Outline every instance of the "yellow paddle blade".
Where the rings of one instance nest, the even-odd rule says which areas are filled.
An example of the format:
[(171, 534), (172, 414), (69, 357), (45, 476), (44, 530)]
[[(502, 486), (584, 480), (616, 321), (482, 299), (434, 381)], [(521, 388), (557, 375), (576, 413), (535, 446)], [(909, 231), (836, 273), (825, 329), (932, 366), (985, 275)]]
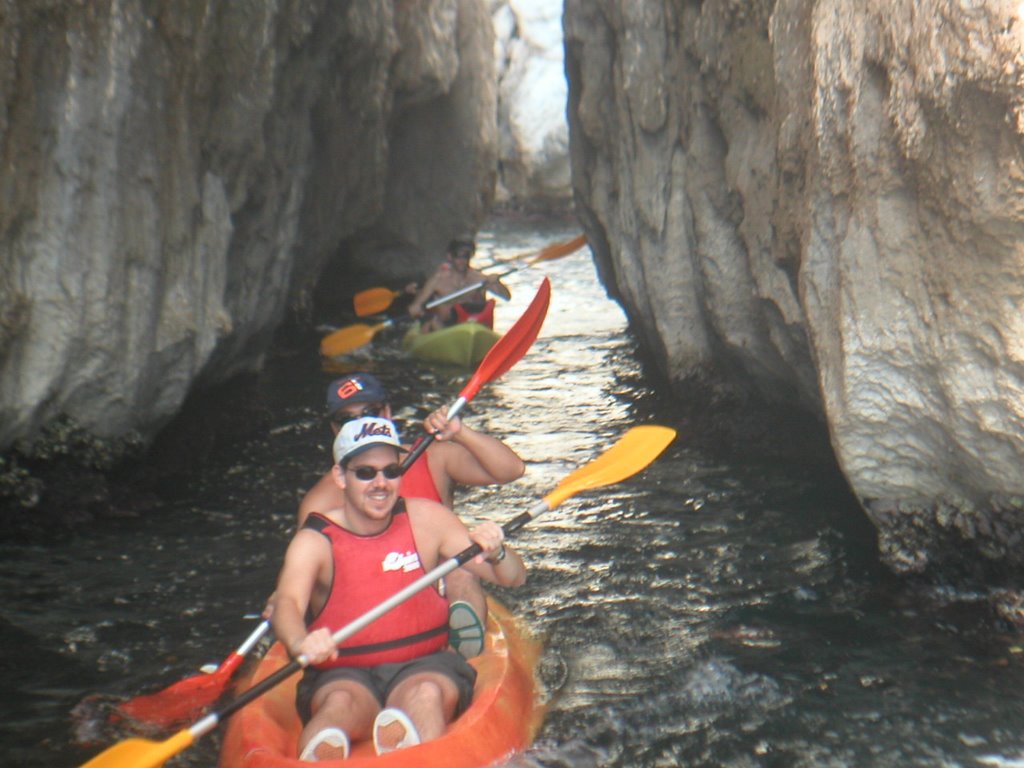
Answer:
[(386, 311), (401, 293), (382, 286), (361, 291), (353, 296), (353, 306), (356, 316), (361, 317), (378, 314)]
[(575, 238), (543, 248), (535, 255), (525, 260), (529, 264), (534, 264), (540, 262), (554, 260), (570, 254), (578, 250), (587, 244), (586, 236), (581, 234)]
[(371, 326), (364, 324), (357, 324), (345, 327), (333, 332), (322, 339), (320, 346), (320, 354), (325, 357), (332, 358), (348, 353), (371, 342), (376, 333), (392, 324), (392, 321), (387, 321)]
[(481, 267), (486, 270), (518, 264), (520, 266), (512, 268), (518, 270), (537, 263), (554, 260), (570, 254), (578, 250), (587, 244), (586, 236), (581, 234), (569, 240), (552, 244), (535, 251), (520, 254), (510, 258), (496, 259), (491, 263)]
[(155, 742), (139, 738), (134, 738), (123, 741), (109, 748), (84, 764), (81, 768), (156, 768), (191, 745), (194, 740), (192, 732), (186, 728), (163, 742)]
[(581, 491), (618, 482), (637, 473), (646, 467), (663, 452), (676, 436), (676, 430), (667, 427), (648, 425), (632, 428), (614, 445), (602, 455), (564, 478), (555, 489), (543, 498), (549, 508), (553, 509), (566, 499)]

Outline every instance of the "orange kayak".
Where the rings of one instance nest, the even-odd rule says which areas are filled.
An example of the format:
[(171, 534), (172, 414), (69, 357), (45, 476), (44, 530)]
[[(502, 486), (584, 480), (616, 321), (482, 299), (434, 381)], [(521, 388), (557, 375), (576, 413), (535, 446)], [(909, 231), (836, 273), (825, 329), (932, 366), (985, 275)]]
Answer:
[[(319, 764), (341, 768), (372, 766), (379, 768), (424, 768), (432, 765), (450, 768), (482, 768), (528, 746), (539, 727), (544, 713), (535, 677), (540, 648), (538, 643), (526, 634), (511, 614), (490, 597), (484, 652), (471, 661), (478, 674), (472, 705), (438, 739), (379, 757), (374, 754), (371, 742), (353, 744), (353, 752), (346, 761), (327, 761)], [(219, 768), (302, 768), (311, 764), (296, 759), (300, 723), (294, 704), (296, 687), (301, 674), (297, 673), (236, 713), (228, 720), (220, 754)], [(274, 644), (242, 687), (263, 679), (289, 662), (282, 645)]]

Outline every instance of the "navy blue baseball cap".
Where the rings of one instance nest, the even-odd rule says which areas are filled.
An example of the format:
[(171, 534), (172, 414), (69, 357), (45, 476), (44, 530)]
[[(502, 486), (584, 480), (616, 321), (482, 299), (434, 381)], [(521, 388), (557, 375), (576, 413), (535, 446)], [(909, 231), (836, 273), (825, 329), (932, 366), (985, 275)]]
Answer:
[(376, 377), (367, 373), (354, 373), (332, 381), (327, 389), (326, 400), (328, 414), (333, 414), (340, 409), (349, 405), (364, 403), (388, 403), (388, 393)]

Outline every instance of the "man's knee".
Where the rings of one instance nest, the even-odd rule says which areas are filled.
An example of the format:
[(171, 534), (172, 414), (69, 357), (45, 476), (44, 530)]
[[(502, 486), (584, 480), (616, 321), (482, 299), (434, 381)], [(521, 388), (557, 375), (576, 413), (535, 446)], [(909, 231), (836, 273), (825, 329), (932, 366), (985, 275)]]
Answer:
[(424, 677), (411, 681), (402, 698), (409, 704), (430, 707), (441, 707), (444, 701), (444, 691), (443, 678), (439, 677)]
[(334, 713), (355, 711), (360, 707), (366, 705), (368, 699), (373, 697), (367, 692), (358, 691), (348, 684), (340, 686), (333, 686), (325, 690), (313, 700), (312, 711), (314, 715), (325, 711)]
[(318, 709), (349, 709), (354, 703), (354, 698), (350, 690), (344, 689), (335, 689), (325, 692)]

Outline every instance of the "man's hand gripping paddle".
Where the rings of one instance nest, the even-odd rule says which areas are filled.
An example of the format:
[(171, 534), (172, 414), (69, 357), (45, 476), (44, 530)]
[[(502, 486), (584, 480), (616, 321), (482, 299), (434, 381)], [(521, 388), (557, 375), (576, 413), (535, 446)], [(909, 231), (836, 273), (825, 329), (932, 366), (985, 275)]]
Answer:
[[(632, 428), (601, 456), (573, 472), (561, 481), (557, 487), (530, 509), (503, 525), (504, 534), (510, 535), (543, 513), (552, 510), (568, 498), (582, 491), (616, 483), (637, 473), (646, 467), (664, 451), (676, 436), (675, 430), (666, 427), (649, 425)], [(162, 742), (136, 738), (125, 740), (109, 748), (84, 764), (83, 768), (154, 768), (190, 746), (199, 738), (214, 729), (224, 719), (308, 665), (309, 661), (303, 654), (244, 692), (227, 705)], [(406, 600), (481, 554), (482, 548), (474, 543), (363, 615), (334, 633), (331, 639), (339, 644)]]
[[(516, 267), (513, 271), (542, 262), (558, 259), (577, 251), (587, 243), (584, 235), (580, 235), (572, 239), (547, 246), (539, 250), (496, 262), (486, 267), (505, 266), (522, 262), (522, 267)], [(404, 291), (398, 291), (383, 287), (376, 287), (357, 292), (353, 298), (353, 308), (357, 317), (367, 317), (385, 312), (398, 297), (404, 294)], [(426, 306), (431, 308), (457, 297), (462, 294), (456, 293), (438, 298), (436, 305), (432, 302)], [(482, 283), (473, 286), (472, 290), (482, 287)], [(512, 273), (504, 272), (502, 276)]]
[[(343, 327), (330, 333), (320, 341), (320, 355), (329, 359), (342, 356), (370, 343), (378, 333), (408, 318), (389, 318), (373, 325), (359, 323)], [(561, 258), (578, 250), (586, 244), (585, 236), (581, 235), (570, 240), (543, 249), (535, 255), (526, 259), (521, 265), (500, 273), (497, 277), (503, 277), (532, 265)], [(484, 286), (485, 282), (479, 282), (433, 300), (424, 305), (427, 309), (431, 309), (461, 297)], [(379, 305), (382, 297), (390, 296), (388, 307), (396, 294), (388, 289), (368, 289), (366, 293), (370, 293), (370, 301), (377, 300)], [(362, 316), (377, 312), (360, 312), (357, 308), (357, 315)], [(362, 305), (365, 310), (370, 304), (368, 302)], [(378, 310), (383, 311), (386, 307)]]

